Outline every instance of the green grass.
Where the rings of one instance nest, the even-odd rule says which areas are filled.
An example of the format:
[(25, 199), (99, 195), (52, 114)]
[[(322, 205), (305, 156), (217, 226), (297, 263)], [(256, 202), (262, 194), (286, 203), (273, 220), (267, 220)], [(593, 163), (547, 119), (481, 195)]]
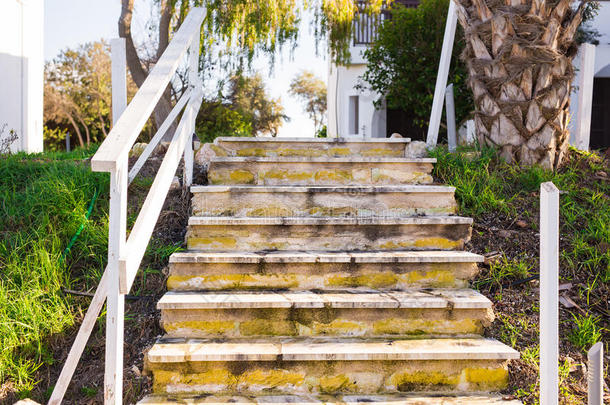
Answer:
[(600, 319), (601, 318), (590, 315), (580, 317), (573, 314), (574, 322), (575, 326), (568, 336), (568, 340), (581, 349), (585, 351), (591, 348), (593, 345), (601, 340), (603, 328), (599, 327)]
[[(23, 393), (30, 391), (36, 383), (33, 375), (41, 364), (53, 364), (54, 358), (46, 342), (54, 335), (63, 333), (74, 325), (76, 309), (71, 299), (62, 293), (62, 288), (94, 286), (99, 278), (105, 261), (107, 240), (107, 224), (108, 174), (92, 173), (87, 165), (79, 161), (93, 153), (94, 149), (73, 151), (69, 155), (60, 153), (6, 156), (0, 158), (0, 307), (0, 381)], [(85, 227), (64, 261), (60, 259), (64, 248), (83, 222)], [(86, 211), (96, 190), (100, 193), (90, 218), (85, 222)]]
[[(552, 181), (561, 190), (560, 203), (560, 215), (561, 233), (566, 236), (563, 241), (566, 245), (561, 252), (561, 259), (573, 274), (589, 274), (591, 278), (599, 277), (601, 283), (610, 283), (610, 181), (593, 180), (597, 172), (605, 168), (604, 161), (597, 155), (571, 149), (569, 161), (559, 170), (554, 172), (536, 167), (523, 168), (502, 162), (493, 149), (483, 150), (480, 154), (466, 153), (449, 154), (444, 148), (438, 148), (431, 153), (438, 160), (433, 173), (443, 182), (456, 187), (456, 197), (462, 215), (471, 216), (475, 218), (487, 213), (500, 214), (515, 218), (533, 218), (537, 215), (538, 207), (528, 208), (533, 198), (538, 199), (538, 193), (541, 182)], [(537, 221), (531, 221), (532, 227), (537, 228)]]

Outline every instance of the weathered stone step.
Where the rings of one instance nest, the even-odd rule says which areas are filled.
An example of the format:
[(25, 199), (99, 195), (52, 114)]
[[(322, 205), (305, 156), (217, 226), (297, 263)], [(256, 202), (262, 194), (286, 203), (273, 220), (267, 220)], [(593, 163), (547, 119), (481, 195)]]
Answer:
[(273, 218), (221, 217), (190, 217), (187, 235), (187, 245), (189, 249), (206, 251), (213, 250), (225, 251), (230, 250), (252, 251), (271, 250), (318, 250), (322, 251), (389, 250), (459, 250), (470, 240), (472, 219), (458, 216), (429, 216), (423, 217), (385, 218), (377, 217), (277, 217)]
[(279, 395), (273, 396), (265, 395), (248, 397), (244, 396), (207, 396), (151, 395), (138, 402), (138, 405), (195, 405), (199, 404), (214, 405), (228, 404), (245, 405), (286, 405), (290, 404), (299, 405), (354, 405), (364, 403), (374, 403), (380, 405), (522, 405), (519, 400), (509, 400), (497, 395), (475, 395), (439, 396), (415, 394), (396, 394), (394, 395), (344, 395), (340, 396), (318, 395), (304, 395), (300, 396), (290, 395), (283, 396)]
[(334, 290), (342, 288), (369, 288), (402, 290), (415, 287), (466, 287), (469, 280), (478, 273), (477, 263), (483, 261), (483, 257), (469, 252), (453, 251), (324, 252), (298, 251), (253, 253), (243, 252), (180, 252), (172, 254), (169, 266), (170, 272), (167, 284), (169, 290), (246, 290), (279, 289), (304, 290), (310, 289), (327, 290)]
[(422, 335), (438, 336), (473, 335), (482, 334), (483, 328), (493, 322), (492, 304), (486, 297), (470, 289), (415, 289), (401, 292), (359, 291), (319, 292), (202, 292), (198, 293), (182, 292), (168, 292), (156, 305), (162, 311), (161, 322), (169, 337), (224, 338), (279, 336), (329, 337), (388, 337)]
[(246, 216), (250, 217), (297, 216), (380, 216), (443, 215), (455, 214), (457, 207), (454, 197), (455, 187), (426, 185), (362, 186), (249, 186), (239, 185), (235, 186), (191, 186), (193, 211), (194, 216)]
[(147, 369), (153, 372), (153, 392), (161, 393), (255, 394), (260, 392), (290, 394), (315, 394), (320, 393), (343, 394), (375, 394), (430, 391), (479, 392), (505, 389), (508, 381), (507, 360), (520, 357), (518, 352), (492, 339), (463, 339), (368, 340), (330, 339), (309, 339), (239, 340), (219, 341), (195, 339), (177, 339), (161, 340), (153, 346), (147, 355)]
[(421, 184), (430, 183), (434, 180), (430, 174), (437, 159), (431, 158), (404, 158), (382, 157), (378, 158), (360, 157), (339, 158), (268, 157), (216, 157), (211, 159), (208, 171), (209, 184), (216, 185), (220, 184), (287, 185), (375, 185), (398, 184)]
[(218, 156), (238, 156), (245, 157), (249, 156), (266, 157), (335, 157), (357, 156), (368, 157), (401, 157), (405, 156), (405, 147), (411, 140), (407, 138), (375, 139), (318, 138), (289, 138), (279, 137), (271, 138), (231, 137), (221, 137), (214, 140), (214, 150)]

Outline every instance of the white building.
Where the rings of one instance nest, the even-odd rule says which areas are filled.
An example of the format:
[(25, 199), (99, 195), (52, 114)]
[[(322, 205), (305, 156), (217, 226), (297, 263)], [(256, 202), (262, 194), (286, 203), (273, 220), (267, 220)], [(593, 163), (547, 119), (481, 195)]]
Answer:
[(4, 132), (1, 136), (5, 139), (11, 129), (18, 135), (18, 139), (11, 145), (11, 151), (41, 152), (43, 148), (43, 80), (44, 70), (43, 47), (43, 0), (0, 0), (0, 129), (5, 128)]
[[(383, 106), (376, 110), (373, 102), (381, 98), (379, 94), (357, 89), (358, 79), (366, 71), (366, 61), (362, 55), (375, 35), (374, 30), (367, 27), (374, 26), (366, 15), (356, 21), (355, 34), (350, 47), (351, 62), (343, 67), (329, 62), (328, 97), (328, 137), (347, 137), (351, 136), (366, 137), (387, 137), (392, 130), (388, 110)], [(591, 25), (600, 32), (599, 44), (595, 48), (594, 73), (590, 136), (590, 149), (610, 148), (610, 1), (602, 1), (599, 13)], [(578, 92), (575, 90), (571, 99), (571, 115), (570, 128), (573, 135), (579, 122), (578, 111)], [(574, 64), (577, 69), (574, 85), (578, 87), (580, 80), (580, 70), (581, 59), (580, 55), (575, 58)], [(418, 0), (398, 0), (408, 7), (416, 7)], [(380, 17), (387, 18), (387, 14)]]
[[(589, 149), (603, 149), (610, 148), (610, 2), (601, 1), (599, 13), (591, 23), (592, 27), (598, 30), (601, 36), (593, 54), (594, 59), (591, 73), (594, 77), (593, 84), (593, 95), (588, 97), (592, 103), (590, 122)], [(570, 129), (572, 136), (571, 141), (575, 141), (575, 132), (580, 122), (578, 105), (579, 101), (578, 93), (581, 89), (577, 88), (570, 99), (571, 115)], [(578, 87), (582, 84), (582, 51), (575, 59), (574, 64), (577, 69), (574, 85)]]
[[(343, 66), (337, 65), (331, 61), (329, 65), (327, 99), (328, 111), (327, 129), (329, 137), (387, 137), (388, 128), (387, 123), (387, 109), (382, 105), (378, 110), (373, 103), (381, 97), (378, 93), (357, 89), (358, 79), (366, 70), (366, 61), (363, 54), (376, 35), (376, 19), (386, 19), (390, 13), (384, 12), (379, 16), (375, 17), (364, 15), (359, 16), (355, 23), (355, 34), (350, 47), (351, 60), (349, 64)], [(395, 0), (409, 7), (416, 7), (419, 0)]]

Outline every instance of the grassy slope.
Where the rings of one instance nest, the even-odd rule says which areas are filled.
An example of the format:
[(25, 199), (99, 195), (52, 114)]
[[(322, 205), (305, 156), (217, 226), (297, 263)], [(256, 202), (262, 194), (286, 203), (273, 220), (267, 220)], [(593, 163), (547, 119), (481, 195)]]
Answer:
[[(47, 397), (85, 310), (89, 304), (89, 298), (65, 294), (64, 289), (94, 292), (106, 262), (108, 222), (108, 198), (109, 178), (107, 174), (91, 172), (87, 159), (94, 153), (94, 149), (63, 153), (51, 153), (0, 157), (0, 345), (0, 403), (12, 403), (10, 398), (29, 396), (42, 401)], [(71, 388), (75, 403), (82, 403), (82, 398), (101, 396), (100, 385), (103, 379), (103, 319), (99, 321), (100, 327), (94, 334)], [(163, 285), (159, 269), (181, 244), (155, 238), (148, 252), (140, 275), (131, 294), (155, 294), (158, 287)], [(127, 336), (127, 348), (130, 339), (146, 341), (146, 333), (153, 334), (158, 332), (148, 307), (154, 305), (152, 300), (130, 301), (127, 307), (127, 325), (140, 324), (142, 328), (152, 323), (148, 331), (134, 335), (130, 330)], [(129, 223), (134, 222), (136, 212), (151, 183), (151, 178), (137, 179), (130, 188)], [(85, 226), (70, 251), (62, 258), (62, 253), (81, 224)], [(96, 191), (99, 195), (95, 202), (90, 219), (85, 219), (87, 210)], [(152, 321), (138, 319), (140, 312)], [(132, 359), (127, 354), (126, 367), (132, 367), (127, 361)]]
[(438, 180), (456, 187), (456, 197), (460, 206), (460, 214), (474, 217), (475, 225), (470, 249), (479, 253), (500, 252), (500, 258), (484, 268), (473, 284), (494, 301), (497, 319), (489, 334), (521, 351), (522, 359), (511, 366), (512, 382), (511, 392), (529, 403), (538, 403), (537, 371), (539, 357), (538, 334), (538, 302), (537, 279), (530, 282), (523, 281), (538, 273), (539, 186), (542, 182), (551, 181), (561, 190), (560, 203), (560, 281), (566, 284), (566, 291), (561, 291), (576, 303), (578, 307), (560, 308), (561, 395), (563, 403), (581, 404), (586, 402), (586, 381), (581, 364), (586, 362), (585, 350), (597, 341), (604, 341), (608, 350), (610, 319), (610, 165), (597, 155), (571, 151), (565, 165), (555, 173), (537, 168), (523, 169), (500, 162), (493, 151), (488, 150), (473, 158), (465, 154), (450, 154), (439, 148), (433, 154), (439, 159), (434, 172)]

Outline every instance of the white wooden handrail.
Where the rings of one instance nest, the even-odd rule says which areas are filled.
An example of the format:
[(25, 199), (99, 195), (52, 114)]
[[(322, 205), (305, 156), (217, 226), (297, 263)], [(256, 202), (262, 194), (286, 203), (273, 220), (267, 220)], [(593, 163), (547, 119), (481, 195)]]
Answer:
[(129, 183), (131, 183), (150, 156), (161, 140), (183, 109), (190, 98), (192, 90), (189, 89), (183, 94), (170, 113), (167, 118), (159, 128), (153, 137), (130, 170), (128, 177)]
[(198, 39), (201, 25), (205, 16), (205, 10), (201, 8), (193, 8), (179, 29), (173, 37), (171, 42), (148, 76), (115, 126), (110, 132), (90, 162), (93, 171), (111, 172), (117, 169), (117, 164), (121, 159), (126, 158), (133, 145), (183, 59), (193, 40)]
[(125, 252), (119, 259), (119, 269), (120, 291), (123, 295), (128, 293), (133, 283), (162, 208), (165, 199), (158, 196), (166, 196), (168, 192), (182, 154), (193, 133), (195, 118), (200, 108), (203, 96), (203, 89), (197, 89), (192, 95), (177, 129), (144, 203), (136, 220), (126, 244)]
[[(124, 58), (115, 66), (113, 60), (113, 94), (116, 86), (119, 91), (113, 95), (113, 110), (115, 125), (91, 161), (92, 170), (110, 172), (110, 197), (108, 263), (75, 339), (49, 401), (49, 405), (60, 405), (105, 301), (107, 302), (106, 321), (106, 343), (104, 389), (104, 401), (106, 405), (123, 403), (122, 395), (124, 299), (134, 280), (180, 161), (184, 156), (184, 186), (190, 186), (193, 175), (193, 160), (192, 137), (195, 127), (195, 122), (203, 97), (203, 89), (198, 70), (200, 28), (205, 16), (204, 8), (193, 8), (147, 78), (121, 116), (115, 121), (124, 97)], [(128, 178), (128, 153), (185, 56), (189, 51), (188, 70), (188, 88), (159, 129), (157, 133), (137, 162)], [(128, 239), (126, 238), (127, 208), (127, 190), (129, 181), (133, 179), (150, 155), (161, 138), (184, 108), (183, 113), (175, 133)]]

